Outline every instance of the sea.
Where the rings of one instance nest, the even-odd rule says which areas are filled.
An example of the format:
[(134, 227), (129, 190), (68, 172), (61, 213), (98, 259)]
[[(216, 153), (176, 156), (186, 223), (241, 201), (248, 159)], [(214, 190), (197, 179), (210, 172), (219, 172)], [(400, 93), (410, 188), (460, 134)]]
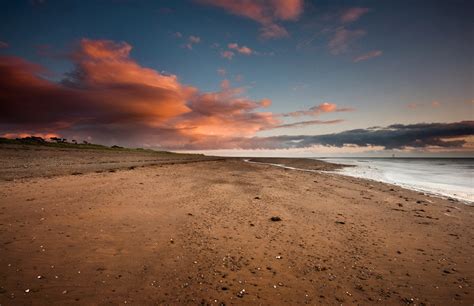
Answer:
[(317, 159), (338, 164), (351, 165), (355, 167), (346, 167), (336, 171), (337, 173), (349, 176), (368, 179), (393, 184), (406, 188), (422, 192), (447, 198), (453, 198), (470, 205), (474, 205), (474, 158), (323, 158), (315, 158)]

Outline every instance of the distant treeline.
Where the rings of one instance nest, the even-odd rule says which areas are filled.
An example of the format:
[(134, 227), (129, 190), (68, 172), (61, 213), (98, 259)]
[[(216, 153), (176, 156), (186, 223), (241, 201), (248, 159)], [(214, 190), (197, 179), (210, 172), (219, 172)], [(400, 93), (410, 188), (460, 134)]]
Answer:
[(9, 138), (0, 137), (0, 144), (30, 145), (37, 145), (54, 147), (67, 148), (95, 149), (110, 150), (134, 150), (154, 152), (167, 153), (174, 154), (174, 153), (163, 151), (157, 151), (148, 149), (138, 148), (134, 149), (126, 148), (116, 145), (109, 147), (104, 145), (94, 144), (84, 140), (85, 141), (79, 142), (73, 139), (70, 143), (66, 138), (52, 137), (48, 140), (41, 137), (33, 136), (29, 136), (27, 137), (11, 139)]

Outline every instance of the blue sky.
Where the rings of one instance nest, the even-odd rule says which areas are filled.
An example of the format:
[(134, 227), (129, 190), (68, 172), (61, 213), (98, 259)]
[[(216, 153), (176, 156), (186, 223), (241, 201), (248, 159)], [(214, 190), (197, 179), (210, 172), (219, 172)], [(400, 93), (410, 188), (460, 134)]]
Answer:
[[(70, 59), (81, 40), (125, 42), (132, 47), (128, 57), (142, 67), (150, 68), (161, 74), (176, 76), (181, 84), (198, 89), (200, 93), (222, 91), (221, 82), (226, 79), (232, 88), (241, 88), (240, 95), (253, 101), (269, 98), (273, 103), (263, 111), (275, 114), (284, 114), (328, 103), (354, 110), (345, 112), (325, 111), (302, 117), (279, 117), (283, 124), (314, 120), (344, 120), (333, 124), (315, 124), (291, 128), (263, 128), (252, 134), (236, 131), (236, 137), (262, 137), (282, 135), (316, 135), (341, 132), (347, 130), (395, 124), (442, 123), (465, 121), (473, 119), (473, 42), (472, 1), (288, 1), (288, 5), (297, 9), (294, 13), (280, 13), (278, 1), (267, 0), (259, 2), (260, 15), (248, 15), (247, 1), (139, 1), (116, 0), (82, 1), (25, 0), (21, 1), (3, 1), (0, 5), (0, 40), (3, 44), (0, 55), (17, 57), (42, 66), (49, 71), (40, 77), (59, 84), (66, 73), (76, 69), (78, 64)], [(270, 38), (262, 36), (262, 30), (275, 25), (285, 30), (286, 34)], [(251, 54), (242, 54), (236, 49), (244, 46), (251, 50)], [(224, 52), (234, 52), (231, 59), (223, 57)], [(22, 128), (16, 127), (3, 132), (18, 132)], [(231, 43), (238, 44), (236, 48), (228, 47)]]

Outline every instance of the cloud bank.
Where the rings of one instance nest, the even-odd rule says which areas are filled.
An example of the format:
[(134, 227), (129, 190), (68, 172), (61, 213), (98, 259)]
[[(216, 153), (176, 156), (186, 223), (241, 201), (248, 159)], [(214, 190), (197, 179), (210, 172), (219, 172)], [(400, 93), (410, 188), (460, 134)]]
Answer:
[[(75, 67), (59, 82), (53, 82), (41, 76), (48, 72), (42, 67), (18, 57), (0, 56), (0, 135), (13, 137), (17, 135), (59, 135), (80, 140), (86, 139), (101, 143), (142, 146), (144, 145), (165, 147), (170, 149), (184, 147), (219, 146), (235, 137), (252, 137), (259, 131), (277, 128), (283, 124), (282, 115), (264, 111), (273, 102), (269, 99), (253, 100), (245, 97), (245, 88), (231, 87), (229, 80), (223, 80), (219, 92), (201, 92), (198, 88), (182, 84), (176, 76), (163, 74), (155, 70), (141, 66), (130, 57), (132, 46), (125, 42), (82, 39), (69, 57)], [(325, 108), (329, 107), (325, 104), (316, 107)]]
[(283, 119), (321, 116), (328, 113), (340, 113), (354, 110), (327, 102), (302, 110), (286, 113), (273, 113), (266, 110), (273, 102), (269, 99), (254, 100), (245, 96), (245, 88), (233, 87), (227, 79), (223, 80), (217, 92), (202, 92), (198, 88), (181, 83), (177, 76), (165, 74), (142, 66), (129, 57), (133, 47), (125, 42), (82, 39), (70, 56), (74, 69), (59, 82), (54, 82), (42, 77), (48, 72), (40, 66), (18, 57), (0, 56), (0, 136), (50, 135), (111, 145), (142, 146), (175, 150), (214, 149), (258, 149), (307, 148), (317, 145), (338, 147), (345, 146), (380, 146), (388, 149), (413, 147), (426, 148), (434, 146), (448, 148), (460, 148), (467, 142), (462, 138), (473, 135), (473, 121), (392, 126), (348, 131), (334, 134), (316, 135), (257, 137), (257, 132), (287, 128), (297, 128), (312, 125), (341, 123), (342, 119), (324, 120), (313, 120), (285, 123)]
[(459, 138), (465, 138), (474, 135), (474, 121), (463, 121), (452, 123), (426, 123), (405, 125), (401, 124), (396, 124), (385, 127), (376, 127), (364, 129), (358, 129), (350, 130), (339, 133), (311, 136), (306, 135), (294, 136), (279, 136), (263, 138), (259, 139), (255, 138), (250, 141), (248, 148), (271, 149), (300, 148), (306, 148), (318, 145), (336, 147), (352, 146), (365, 147), (373, 146), (388, 149), (427, 148), (435, 147), (448, 148), (461, 148), (467, 141)]

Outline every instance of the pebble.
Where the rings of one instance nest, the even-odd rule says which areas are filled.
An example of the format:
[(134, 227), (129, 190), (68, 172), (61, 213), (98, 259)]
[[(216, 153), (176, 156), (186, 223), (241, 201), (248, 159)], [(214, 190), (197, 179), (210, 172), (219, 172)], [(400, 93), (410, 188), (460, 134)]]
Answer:
[(237, 297), (242, 298), (246, 293), (245, 289), (240, 290), (237, 294)]

